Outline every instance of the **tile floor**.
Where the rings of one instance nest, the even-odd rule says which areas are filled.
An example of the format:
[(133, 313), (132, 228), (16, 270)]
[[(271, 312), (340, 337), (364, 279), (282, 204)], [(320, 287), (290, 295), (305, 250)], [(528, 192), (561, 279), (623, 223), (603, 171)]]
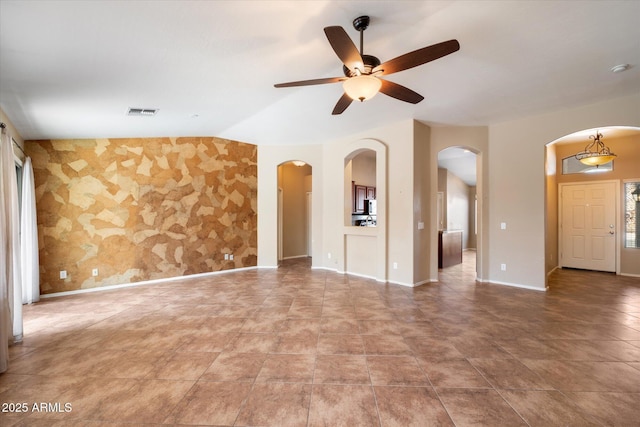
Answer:
[[(309, 268), (309, 260), (288, 261), (281, 269), (235, 272), (204, 279), (188, 279), (164, 284), (53, 298), (25, 307), (25, 340), (9, 349), (12, 358), (9, 372), (0, 375), (0, 426), (214, 425), (219, 426), (426, 426), (430, 425), (543, 426), (639, 425), (640, 415), (640, 279), (601, 273), (563, 270), (553, 273), (548, 293), (473, 282), (473, 258), (467, 263), (441, 271), (441, 282), (412, 289)], [(27, 403), (26, 412), (16, 412), (16, 404)]]

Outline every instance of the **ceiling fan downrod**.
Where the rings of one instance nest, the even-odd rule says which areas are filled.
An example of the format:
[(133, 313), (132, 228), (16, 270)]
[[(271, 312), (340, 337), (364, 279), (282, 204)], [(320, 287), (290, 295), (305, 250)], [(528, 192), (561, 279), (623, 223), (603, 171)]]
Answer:
[(363, 39), (364, 31), (368, 28), (370, 21), (370, 17), (365, 15), (366, 16), (361, 16), (354, 19), (353, 24), (354, 28), (360, 33), (360, 56), (364, 55), (363, 48)]
[(360, 55), (363, 61), (363, 69), (361, 70), (358, 68), (353, 72), (343, 65), (343, 69), (345, 76), (350, 77), (361, 75), (370, 75), (373, 69), (381, 64), (380, 60), (376, 57), (372, 55), (365, 55), (363, 47), (364, 43), (364, 32), (368, 27), (370, 23), (370, 17), (365, 15), (355, 18), (353, 21), (353, 26), (360, 34)]

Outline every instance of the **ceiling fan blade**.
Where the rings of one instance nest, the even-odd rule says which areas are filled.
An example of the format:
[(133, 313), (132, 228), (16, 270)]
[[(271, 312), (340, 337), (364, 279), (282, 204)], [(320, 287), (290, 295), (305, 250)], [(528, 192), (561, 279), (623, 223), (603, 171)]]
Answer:
[(397, 99), (403, 101), (414, 104), (418, 103), (424, 99), (424, 97), (410, 89), (396, 83), (386, 80), (380, 79), (382, 83), (380, 90), (380, 92), (384, 94)]
[(383, 63), (372, 70), (372, 73), (380, 72), (380, 75), (386, 75), (409, 69), (443, 57), (459, 50), (460, 46), (458, 41), (454, 39), (419, 49), (397, 57)]
[(324, 31), (330, 44), (337, 55), (347, 68), (352, 71), (357, 68), (364, 72), (364, 62), (358, 50), (351, 39), (343, 28), (339, 26), (324, 27)]
[(314, 85), (326, 84), (330, 83), (334, 83), (346, 80), (348, 77), (333, 77), (331, 78), (324, 78), (299, 81), (284, 83), (275, 84), (274, 87), (278, 88), (287, 87), (305, 86)]
[(353, 100), (345, 93), (344, 93), (340, 99), (339, 99), (332, 112), (332, 115), (338, 115), (345, 111), (349, 106)]

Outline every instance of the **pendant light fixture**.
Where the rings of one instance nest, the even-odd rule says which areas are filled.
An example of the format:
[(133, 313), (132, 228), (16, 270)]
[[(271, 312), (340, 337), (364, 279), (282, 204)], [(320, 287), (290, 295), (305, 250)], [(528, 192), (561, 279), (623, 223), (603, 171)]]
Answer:
[(595, 134), (588, 137), (593, 140), (586, 146), (584, 150), (576, 154), (575, 157), (583, 164), (595, 167), (608, 163), (618, 156), (610, 151), (609, 147), (606, 147), (602, 141), (603, 136), (598, 130)]

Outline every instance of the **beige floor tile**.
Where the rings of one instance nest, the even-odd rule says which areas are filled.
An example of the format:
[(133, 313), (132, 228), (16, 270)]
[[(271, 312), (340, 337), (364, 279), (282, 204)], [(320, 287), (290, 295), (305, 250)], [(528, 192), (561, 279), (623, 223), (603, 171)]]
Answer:
[(443, 404), (456, 426), (469, 426), (473, 425), (492, 426), (527, 426), (526, 422), (523, 420), (495, 390), (467, 389), (438, 389), (438, 395)]
[(362, 336), (353, 334), (346, 335), (340, 334), (320, 334), (318, 342), (318, 354), (364, 354), (364, 345)]
[(586, 413), (590, 415), (604, 425), (628, 426), (637, 425), (640, 418), (640, 405), (637, 404), (640, 400), (640, 393), (623, 393), (601, 392), (570, 392), (564, 394)]
[(368, 427), (380, 425), (373, 390), (370, 386), (350, 385), (313, 385), (308, 425), (310, 427), (323, 426), (346, 426), (355, 427), (359, 426)]
[(315, 354), (317, 351), (317, 347), (318, 339), (317, 335), (288, 335), (282, 334), (278, 336), (276, 345), (273, 349), (273, 353), (303, 354)]
[(313, 380), (313, 374), (315, 366), (315, 355), (295, 354), (271, 354), (266, 358), (255, 382), (290, 382), (311, 383)]
[(213, 381), (252, 382), (253, 382), (259, 373), (268, 354), (260, 353), (256, 354), (234, 353), (225, 353), (220, 354), (204, 373), (201, 376), (200, 380)]
[[(10, 347), (10, 370), (0, 376), (0, 402), (71, 402), (73, 413), (0, 414), (0, 425), (40, 426), (269, 425), (464, 425), (633, 425), (640, 416), (636, 402), (640, 399), (640, 306), (639, 279), (587, 271), (558, 270), (549, 276), (549, 290), (543, 293), (492, 284), (476, 284), (474, 263), (465, 263), (439, 271), (439, 281), (412, 288), (380, 283), (370, 279), (310, 269), (310, 259), (286, 260), (279, 269), (239, 271), (213, 277), (187, 278), (162, 284), (51, 298), (24, 307), (24, 342)], [(465, 251), (467, 261), (474, 254)]]
[(250, 393), (245, 404), (242, 408), (234, 425), (239, 426), (280, 426), (285, 427), (306, 426), (308, 417), (311, 394), (311, 384), (266, 383), (261, 384), (255, 384)]
[(470, 359), (469, 362), (497, 389), (545, 390), (553, 389), (552, 385), (519, 361), (514, 359)]
[(363, 335), (362, 338), (364, 343), (366, 355), (410, 355), (413, 353), (408, 345), (407, 345), (402, 336), (396, 335)]
[(367, 363), (373, 385), (392, 385), (415, 386), (430, 386), (429, 380), (422, 370), (413, 356), (367, 356)]
[(429, 387), (384, 387), (376, 386), (374, 388), (382, 426), (395, 427), (422, 427), (426, 425), (441, 426), (452, 426), (454, 425), (435, 392)]
[(166, 418), (165, 422), (189, 425), (233, 425), (251, 389), (251, 384), (247, 383), (225, 382), (201, 382), (195, 384), (188, 394), (175, 408), (170, 416)]
[(505, 390), (500, 392), (503, 397), (522, 417), (529, 425), (533, 427), (537, 426), (541, 427), (554, 426), (572, 426), (579, 427), (596, 426), (600, 425), (595, 419), (582, 410), (560, 392), (556, 391), (518, 390)]
[(124, 392), (116, 395), (109, 399), (101, 400), (96, 410), (89, 417), (94, 420), (144, 423), (162, 423), (172, 410), (184, 397), (194, 384), (194, 381), (144, 380), (138, 380), (135, 385)]
[(244, 333), (240, 333), (223, 349), (228, 352), (247, 353), (269, 353), (274, 350), (277, 343), (277, 334)]
[(220, 353), (204, 352), (200, 353), (190, 352), (177, 352), (169, 355), (157, 363), (155, 367), (146, 375), (146, 378), (183, 380), (197, 380), (206, 371)]
[(371, 382), (366, 357), (359, 355), (317, 355), (314, 377), (314, 383), (319, 384), (364, 384), (369, 385)]

